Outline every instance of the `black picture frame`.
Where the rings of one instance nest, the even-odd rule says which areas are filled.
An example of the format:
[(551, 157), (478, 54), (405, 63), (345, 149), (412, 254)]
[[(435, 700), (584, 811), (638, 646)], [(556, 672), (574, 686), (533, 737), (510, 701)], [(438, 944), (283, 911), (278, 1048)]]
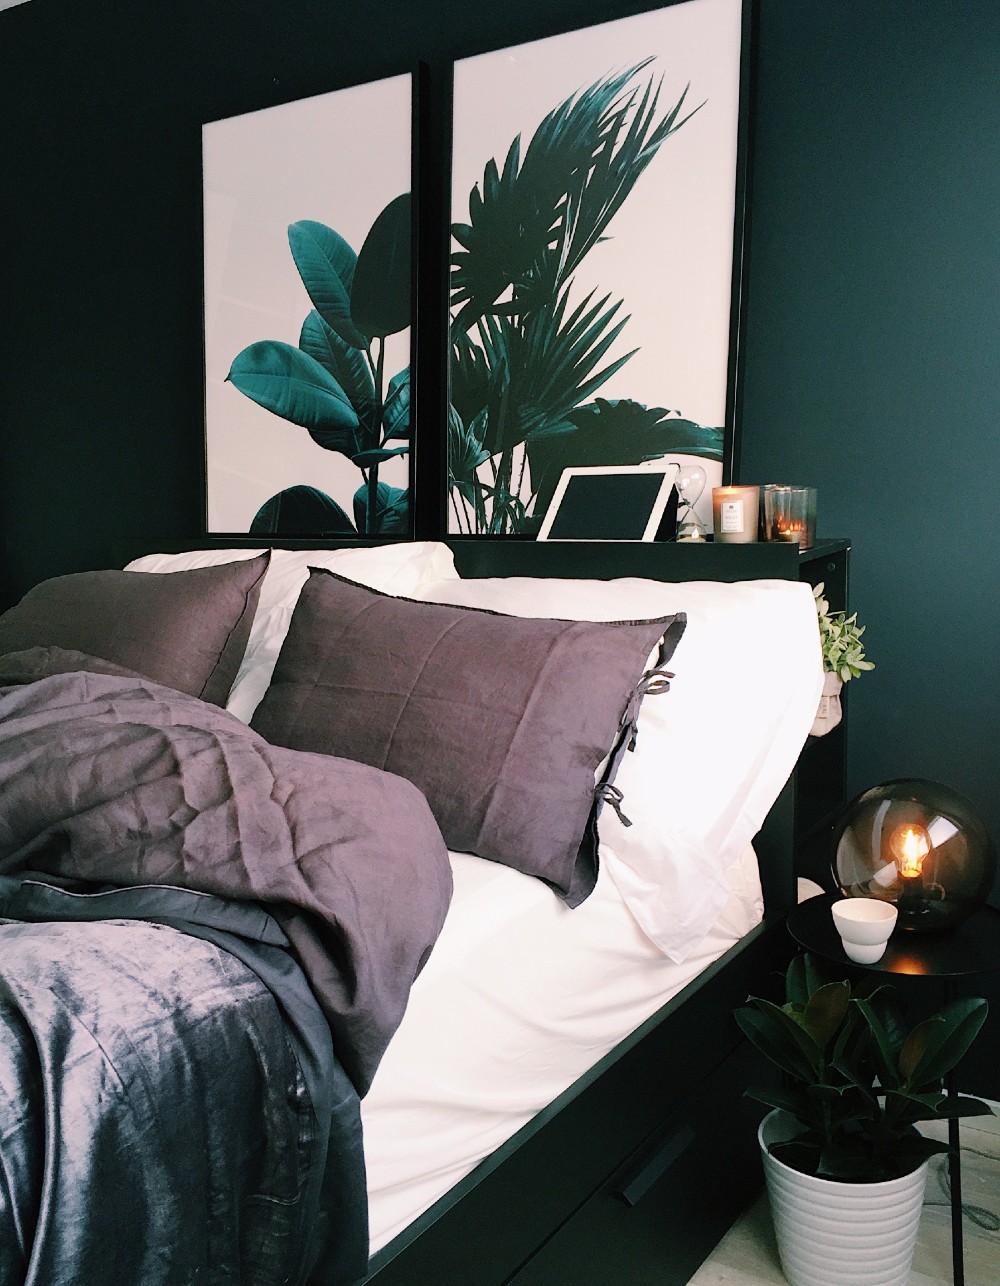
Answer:
[[(743, 263), (746, 250), (755, 8), (754, 0), (677, 0), (673, 4), (455, 60), (448, 220), (456, 233), (450, 245), (447, 524), (450, 534), (534, 536), (565, 466), (625, 465), (667, 454), (674, 458), (689, 451), (710, 470), (707, 489), (738, 477), (742, 354), (740, 339), (745, 300)], [(626, 313), (634, 333), (639, 310), (614, 273), (575, 292), (564, 288), (563, 329), (581, 300), (606, 301), (588, 320), (597, 359), (583, 368), (580, 399), (554, 397), (541, 409), (500, 370), (524, 372), (526, 355), (538, 350), (524, 320), (539, 294), (529, 283), (534, 259), (510, 236), (518, 197), (530, 252), (531, 217), (518, 190), (536, 157), (537, 191), (542, 191), (556, 150), (551, 139), (600, 84), (608, 89), (604, 123), (633, 90), (632, 108), (650, 109), (643, 89), (660, 74), (657, 64), (644, 64), (654, 34), (670, 55), (671, 68), (665, 69), (659, 122), (681, 103), (665, 143), (599, 233), (613, 233), (621, 244), (636, 245), (635, 224), (621, 225), (628, 205), (678, 138), (706, 120), (708, 99), (684, 68), (702, 69), (719, 86), (716, 135), (724, 142), (724, 155), (691, 134), (689, 159), (698, 182), (715, 169), (700, 195), (718, 194), (704, 251), (716, 275), (710, 292), (689, 244), (666, 246), (655, 194), (644, 198), (648, 239), (658, 252), (645, 263), (647, 280), (683, 259), (688, 264), (688, 299), (712, 294), (715, 322), (708, 327), (683, 298), (661, 306), (691, 337), (690, 357), (678, 354), (677, 371), (696, 365), (711, 347), (711, 397), (681, 397), (671, 378), (658, 381), (647, 369), (633, 391), (621, 379), (638, 365), (624, 361), (602, 385), (594, 380), (631, 350), (648, 347), (651, 362), (663, 364), (656, 329), (647, 320), (642, 342), (615, 329)], [(546, 224), (547, 205), (538, 197), (539, 227), (560, 245), (566, 219)], [(672, 217), (699, 226), (707, 223), (695, 200), (685, 210), (683, 200)], [(559, 121), (549, 116), (559, 104), (568, 105)], [(630, 118), (626, 115), (618, 142), (625, 143)], [(547, 120), (549, 148), (538, 145)], [(690, 414), (683, 401), (708, 408)], [(482, 392), (488, 376), (495, 382), (490, 395)], [(671, 179), (659, 176), (660, 190), (669, 189)], [(490, 259), (490, 236), (501, 249)], [(519, 155), (509, 149), (514, 137), (520, 140)], [(636, 295), (646, 287), (634, 274)], [(621, 73), (638, 66), (631, 82)]]
[(341, 88), (203, 125), (205, 355), (205, 531), (212, 538), (251, 534), (266, 542), (280, 537), (347, 537), (412, 538), (417, 369), (416, 354), (420, 208), (418, 148), (418, 70)]

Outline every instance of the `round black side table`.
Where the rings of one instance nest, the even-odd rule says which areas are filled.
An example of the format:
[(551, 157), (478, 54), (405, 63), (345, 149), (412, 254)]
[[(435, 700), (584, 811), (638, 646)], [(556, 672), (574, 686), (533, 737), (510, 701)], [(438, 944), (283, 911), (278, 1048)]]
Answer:
[[(881, 974), (944, 980), (948, 999), (953, 999), (956, 982), (1000, 967), (1000, 911), (985, 905), (961, 923), (935, 934), (921, 935), (896, 930), (890, 938), (885, 953), (877, 963), (864, 965), (852, 961), (846, 956), (830, 910), (840, 894), (823, 894), (801, 903), (788, 915), (787, 925), (792, 938), (805, 950), (847, 967)], [(959, 1120), (953, 1117), (948, 1123), (953, 1269), (954, 1286), (964, 1286), (964, 1268)], [(945, 1079), (946, 1092), (951, 1097), (957, 1095), (954, 1070)]]

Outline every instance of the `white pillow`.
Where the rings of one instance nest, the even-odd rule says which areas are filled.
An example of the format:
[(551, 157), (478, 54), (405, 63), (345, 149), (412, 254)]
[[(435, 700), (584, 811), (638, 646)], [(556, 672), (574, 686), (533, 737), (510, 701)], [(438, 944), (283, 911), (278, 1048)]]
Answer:
[[(374, 589), (400, 596), (414, 596), (424, 579), (436, 582), (455, 574), (452, 552), (444, 542), (398, 542), (374, 547), (293, 551), (273, 548), (243, 661), (230, 693), (226, 708), (245, 722), (249, 722), (268, 685), (296, 603), (310, 567), (327, 568)], [(151, 554), (132, 561), (125, 570), (164, 572), (225, 563), (256, 556), (261, 549), (213, 549), (174, 554)]]
[(600, 821), (601, 857), (645, 934), (671, 959), (681, 963), (704, 938), (726, 901), (729, 889), (724, 873), (749, 845), (792, 771), (815, 716), (822, 685), (822, 665), (814, 602), (809, 585), (786, 581), (668, 583), (632, 578), (608, 581), (515, 578), (424, 581), (414, 596), (425, 600), (489, 608), (514, 615), (606, 620), (645, 618), (684, 611), (688, 626), (667, 668), (676, 675), (667, 694), (646, 696), (642, 706), (635, 754), (625, 754), (615, 782), (624, 794), (622, 810), (634, 825), (625, 828), (612, 808), (605, 808)]

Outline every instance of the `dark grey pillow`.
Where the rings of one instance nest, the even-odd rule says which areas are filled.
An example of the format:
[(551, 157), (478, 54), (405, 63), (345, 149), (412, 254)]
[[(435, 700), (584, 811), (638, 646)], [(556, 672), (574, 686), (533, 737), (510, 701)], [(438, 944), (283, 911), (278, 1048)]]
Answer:
[(37, 647), (56, 647), (85, 653), (117, 664), (166, 686), (221, 706), (225, 704), (243, 658), (269, 557), (268, 552), (246, 560), (176, 572), (157, 573), (105, 570), (70, 574), (39, 583), (0, 618), (0, 655)]
[(645, 662), (669, 626), (674, 646), (683, 628), (683, 616), (633, 622), (600, 623), (512, 617), (479, 609), (412, 601), (383, 594), (322, 570), (312, 570), (298, 601), (268, 689), (250, 725), (274, 744), (358, 760), (407, 778), (424, 792), (449, 847), (500, 862), (547, 881), (569, 905), (578, 905), (593, 888), (597, 871), (596, 817), (604, 794), (595, 788), (595, 772), (614, 748), (640, 699)]

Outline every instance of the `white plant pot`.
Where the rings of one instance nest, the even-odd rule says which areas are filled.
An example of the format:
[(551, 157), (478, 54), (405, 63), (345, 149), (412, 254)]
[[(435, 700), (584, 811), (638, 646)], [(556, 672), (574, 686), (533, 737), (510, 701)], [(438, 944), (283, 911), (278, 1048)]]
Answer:
[(768, 1144), (787, 1140), (796, 1131), (792, 1120), (785, 1112), (773, 1111), (762, 1122), (758, 1133), (769, 1199), (783, 1273), (792, 1286), (906, 1286), (915, 1247), (928, 1170), (928, 1162), (902, 1178), (876, 1183), (844, 1183), (807, 1175), (792, 1169), (770, 1155)]
[(816, 716), (810, 731), (813, 736), (825, 735), (840, 723), (842, 718), (842, 708), (840, 695), (843, 684), (838, 676), (830, 672), (825, 672), (823, 687)]

